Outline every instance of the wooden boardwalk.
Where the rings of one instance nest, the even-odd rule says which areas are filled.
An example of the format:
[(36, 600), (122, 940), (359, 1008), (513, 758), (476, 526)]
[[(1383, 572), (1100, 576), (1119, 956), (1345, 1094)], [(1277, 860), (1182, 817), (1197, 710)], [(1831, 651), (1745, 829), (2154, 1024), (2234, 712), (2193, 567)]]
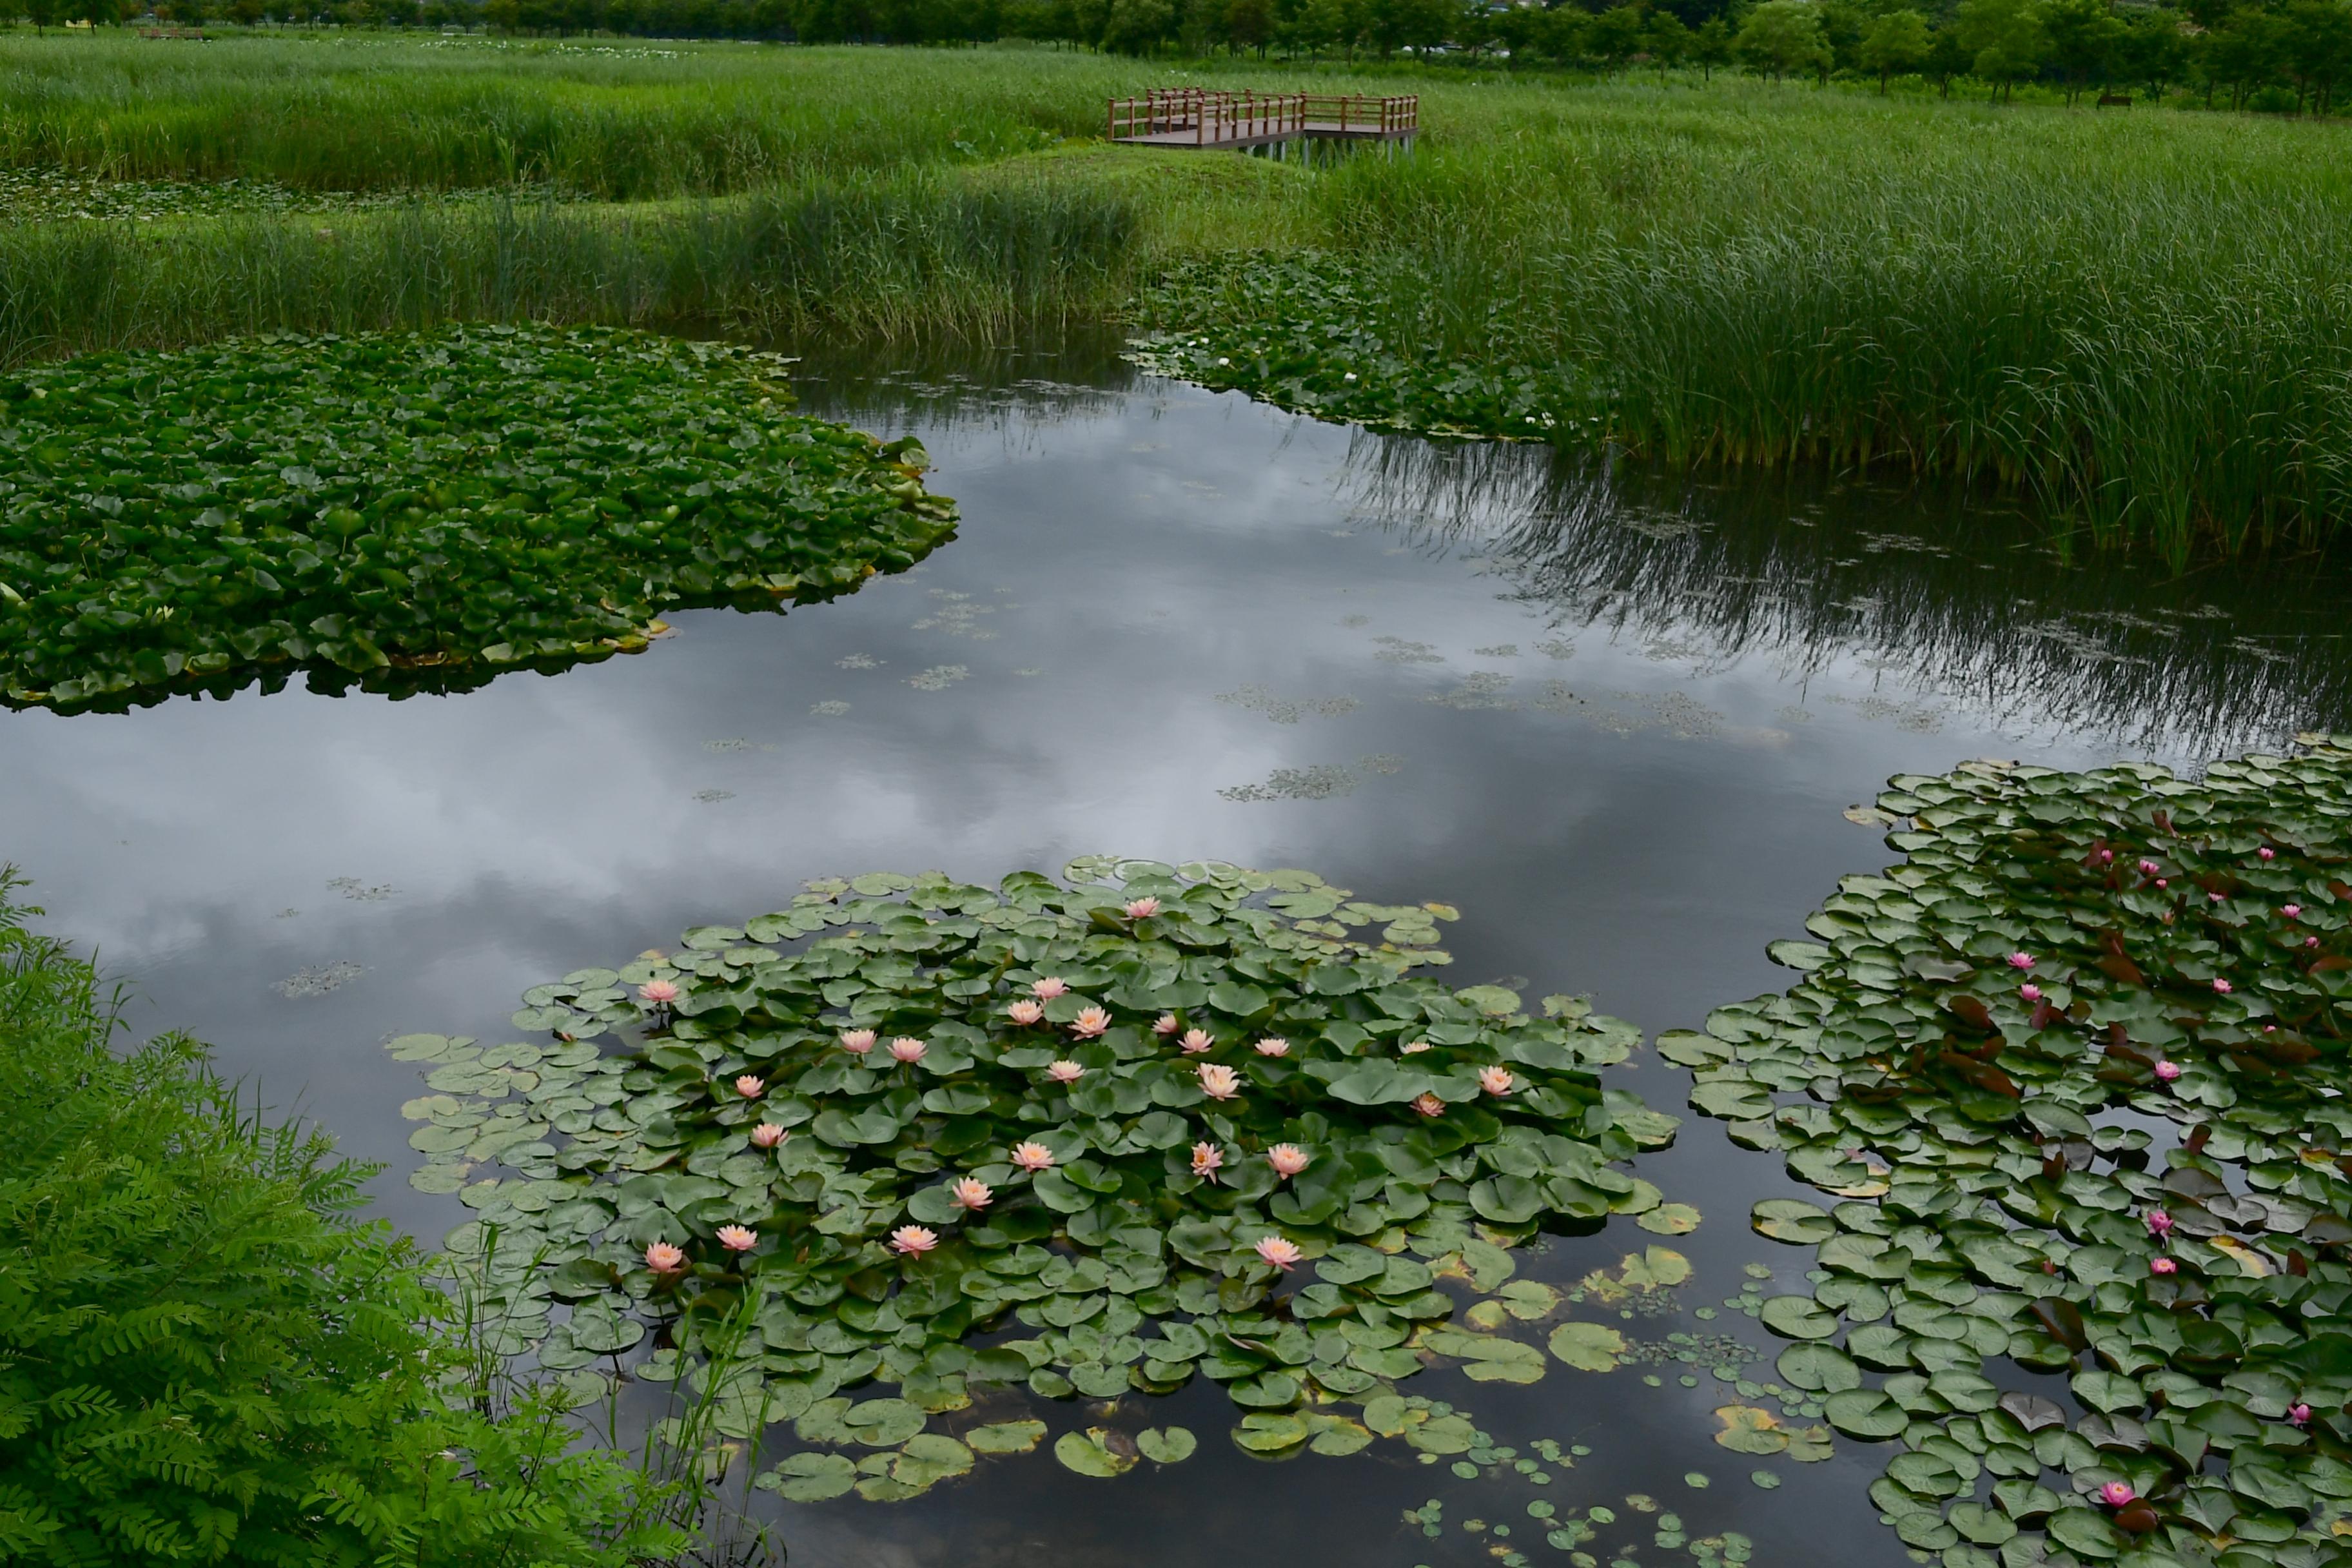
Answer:
[(1189, 150), (1270, 150), (1277, 155), (1291, 143), (1310, 147), (1313, 142), (1379, 142), (1409, 150), (1418, 132), (1418, 96), (1378, 98), (1363, 95), (1264, 94), (1191, 89), (1160, 89), (1144, 97), (1108, 100), (1108, 140), (1119, 144)]

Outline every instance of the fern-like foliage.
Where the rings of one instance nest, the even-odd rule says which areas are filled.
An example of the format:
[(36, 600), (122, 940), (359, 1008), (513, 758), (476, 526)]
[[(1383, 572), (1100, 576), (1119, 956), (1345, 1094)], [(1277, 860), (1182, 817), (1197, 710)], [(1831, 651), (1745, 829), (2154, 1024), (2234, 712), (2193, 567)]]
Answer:
[(446, 1321), (450, 1310), (407, 1239), (355, 1217), (366, 1169), (337, 1158), (321, 1134), (267, 1122), (213, 1072), (202, 1046), (173, 1034), (119, 1052), (116, 1006), (92, 966), (27, 928), (13, 876), (0, 869), (0, 1096), (10, 1127), (0, 1145), (0, 1561), (68, 1568), (123, 1563), (302, 1564), (304, 1568), (621, 1568), (684, 1549), (634, 1472), (606, 1453), (573, 1451), (575, 1433), (559, 1408), (530, 1395), (495, 1418)]

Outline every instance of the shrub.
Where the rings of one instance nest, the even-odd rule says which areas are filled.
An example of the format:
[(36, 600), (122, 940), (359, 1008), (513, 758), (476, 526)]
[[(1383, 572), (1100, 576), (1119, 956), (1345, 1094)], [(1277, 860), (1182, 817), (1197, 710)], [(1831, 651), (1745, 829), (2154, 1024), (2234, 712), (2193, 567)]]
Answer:
[(337, 1158), (322, 1134), (267, 1122), (212, 1070), (205, 1047), (177, 1034), (115, 1053), (116, 1012), (93, 966), (27, 929), (14, 875), (0, 869), (0, 1090), (16, 1121), (0, 1159), (0, 1556), (52, 1564), (125, 1563), (618, 1565), (683, 1544), (658, 1515), (663, 1498), (608, 1453), (571, 1451), (576, 1433), (551, 1395), (527, 1393), (501, 1412), (446, 1325), (450, 1310), (407, 1238), (352, 1217), (368, 1169)]

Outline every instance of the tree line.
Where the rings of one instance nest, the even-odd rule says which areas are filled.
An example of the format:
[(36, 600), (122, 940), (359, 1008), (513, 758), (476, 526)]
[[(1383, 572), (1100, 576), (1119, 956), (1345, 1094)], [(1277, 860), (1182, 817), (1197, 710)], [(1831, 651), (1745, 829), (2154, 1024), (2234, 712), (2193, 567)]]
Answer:
[[(2044, 83), (2074, 101), (2089, 90), (2157, 97), (2185, 89), (2208, 105), (2327, 114), (2352, 70), (2352, 0), (1579, 0), (1501, 5), (1491, 0), (152, 0), (152, 13), (164, 21), (315, 22), (398, 26), (483, 26), (522, 35), (617, 34), (668, 37), (736, 37), (816, 43), (947, 44), (1018, 40), (1147, 57), (1232, 55), (1356, 62), (1409, 58), (1488, 68), (1712, 74), (1730, 68), (1778, 79), (1922, 79), (1947, 95), (1963, 79), (2006, 100), (2020, 84)], [(0, 20), (121, 22), (148, 8), (146, 0), (0, 0)]]

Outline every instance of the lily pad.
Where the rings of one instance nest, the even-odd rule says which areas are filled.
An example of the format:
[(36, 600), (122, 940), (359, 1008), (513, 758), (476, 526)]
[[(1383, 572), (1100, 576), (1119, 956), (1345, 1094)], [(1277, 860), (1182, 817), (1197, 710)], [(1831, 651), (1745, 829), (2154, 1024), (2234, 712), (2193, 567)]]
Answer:
[(1157, 1464), (1175, 1464), (1188, 1458), (1197, 1450), (1197, 1440), (1192, 1432), (1182, 1426), (1171, 1426), (1164, 1428), (1146, 1428), (1136, 1436), (1137, 1446), (1142, 1456)]
[(1777, 1198), (1758, 1202), (1751, 1212), (1751, 1226), (1759, 1233), (1777, 1240), (1803, 1245), (1816, 1245), (1837, 1234), (1837, 1226), (1828, 1214), (1818, 1206), (1797, 1199)]
[(760, 1484), (793, 1502), (812, 1502), (826, 1500), (848, 1493), (857, 1479), (857, 1469), (853, 1460), (836, 1454), (803, 1452), (787, 1456), (776, 1468), (761, 1476)]
[[(670, 609), (695, 605), (765, 608), (851, 591), (876, 571), (902, 570), (952, 534), (952, 509), (918, 484), (919, 452), (790, 412), (782, 360), (752, 350), (614, 329), (467, 325), (409, 332), (264, 337), (163, 353), (100, 353), (13, 372), (7, 418), (12, 493), (0, 558), (25, 563), (0, 598), (33, 609), (31, 636), (0, 637), (0, 691), (10, 705), (119, 708), (194, 689), (222, 694), (282, 668), (306, 669), (323, 689), (464, 690), (515, 668), (552, 668), (643, 649)], [(127, 410), (155, 429), (188, 420), (239, 435), (234, 461), (204, 444), (125, 437)], [(404, 1035), (394, 1045), (405, 1059), (433, 1060), (433, 1036)], [(95, 601), (112, 607), (101, 631), (71, 609)]]
[(1045, 1423), (1034, 1420), (1018, 1420), (973, 1427), (963, 1435), (963, 1443), (976, 1453), (1002, 1455), (1032, 1452), (1047, 1431)]
[(1640, 1215), (1635, 1221), (1640, 1227), (1656, 1234), (1676, 1236), (1687, 1234), (1696, 1229), (1701, 1222), (1700, 1211), (1693, 1205), (1680, 1203), (1664, 1203)]
[(1780, 1353), (1776, 1365), (1780, 1377), (1797, 1389), (1837, 1394), (1861, 1387), (1863, 1374), (1851, 1357), (1833, 1346), (1814, 1342), (1792, 1344)]
[(1790, 1295), (1769, 1298), (1761, 1304), (1760, 1320), (1766, 1328), (1783, 1337), (1801, 1340), (1823, 1340), (1835, 1336), (1839, 1327), (1836, 1316), (1822, 1308), (1812, 1297)]
[(1823, 1415), (1833, 1428), (1849, 1436), (1864, 1439), (1883, 1439), (1901, 1435), (1910, 1421), (1903, 1408), (1881, 1390), (1859, 1389), (1832, 1394), (1822, 1402)]
[(1080, 1475), (1098, 1479), (1109, 1479), (1125, 1473), (1137, 1465), (1139, 1454), (1133, 1442), (1118, 1442), (1118, 1435), (1100, 1426), (1064, 1434), (1055, 1441), (1054, 1455), (1064, 1467)]
[[(1259, 1451), (1354, 1451), (1381, 1429), (1447, 1458), (1482, 1445), (1466, 1421), (1379, 1405), (1433, 1352), (1479, 1383), (1533, 1383), (1547, 1355), (1507, 1331), (1557, 1312), (1559, 1288), (1516, 1279), (1513, 1249), (1549, 1225), (1585, 1227), (1621, 1213), (1672, 1232), (1689, 1219), (1623, 1165), (1673, 1128), (1597, 1078), (1639, 1035), (1580, 1005), (1529, 1016), (1507, 990), (1450, 989), (1425, 912), (1365, 904), (1307, 874), (1087, 858), (1054, 878), (1021, 871), (992, 889), (888, 872), (811, 885), (786, 910), (690, 931), (677, 947), (530, 989), (526, 1016), (552, 1043), (406, 1048), (432, 1076), (423, 1129), (499, 1258), (453, 1249), (453, 1267), (488, 1299), (555, 1295), (579, 1327), (521, 1317), (501, 1341), (555, 1367), (635, 1350), (662, 1325), (664, 1378), (700, 1386), (725, 1324), (756, 1286), (764, 1386), (730, 1398), (728, 1421), (750, 1430), (762, 1408), (788, 1415), (801, 1441), (897, 1453), (859, 1469), (858, 1494), (885, 1501), (936, 1483), (950, 1451), (914, 1441), (932, 1416), (969, 1408), (978, 1389), (1023, 1383), (1037, 1398), (1110, 1401), (1213, 1384), (1251, 1417), (1239, 1431)], [(1688, 1281), (1689, 1259), (1655, 1245), (1625, 1257), (1610, 1288), (1651, 1294)], [(1059, 1440), (1063, 1461), (1115, 1471), (1141, 1451), (1120, 1431)], [(971, 1430), (974, 1454), (1039, 1441), (1034, 1422)], [(1364, 1398), (1382, 1414), (1360, 1425), (1323, 1406)], [(1462, 1315), (1441, 1278), (1487, 1293)], [(1568, 1337), (1586, 1362), (1611, 1342)]]
[(1626, 1348), (1624, 1338), (1615, 1328), (1584, 1321), (1569, 1321), (1554, 1329), (1548, 1341), (1549, 1352), (1561, 1362), (1581, 1372), (1606, 1372), (1614, 1370)]
[[(2335, 1325), (2351, 1278), (2351, 1059), (2336, 1048), (2352, 1025), (2352, 738), (2305, 734), (2291, 752), (2217, 762), (2192, 778), (2135, 763), (2078, 774), (1989, 761), (1895, 780), (1877, 809), (1910, 826), (1889, 839), (1906, 858), (1879, 874), (1848, 877), (1806, 926), (1812, 942), (1775, 950), (1805, 972), (1789, 994), (1718, 1009), (1700, 1040), (1674, 1047), (1704, 1081), (1693, 1103), (1732, 1121), (1739, 1142), (1781, 1150), (1790, 1175), (1845, 1204), (1766, 1200), (1751, 1215), (1758, 1231), (1816, 1248), (1815, 1299), (1776, 1298), (1757, 1308), (1766, 1326), (1801, 1340), (1780, 1360), (1782, 1380), (1819, 1394), (1829, 1425), (1858, 1438), (1914, 1437), (1872, 1495), (1914, 1552), (2017, 1556), (2016, 1526), (2038, 1526), (2074, 1561), (2198, 1556), (2236, 1539), (2290, 1560), (2328, 1561), (2339, 1546), (2315, 1499), (2352, 1496), (2333, 1454), (2351, 1437), (2339, 1408), (2352, 1394), (2352, 1339)], [(2011, 1363), (2066, 1377), (2085, 1415), (2070, 1432), (2059, 1402), (2013, 1388)], [(2080, 1501), (2120, 1478), (2145, 1499), (2107, 1510)], [(1990, 1468), (1998, 1515), (1969, 1500)], [(2044, 1468), (2064, 1473), (2074, 1498), (2035, 1479)], [(1858, 1387), (1859, 1366), (1891, 1373), (1879, 1390)], [(1948, 1520), (1921, 1499), (1959, 1498)]]

